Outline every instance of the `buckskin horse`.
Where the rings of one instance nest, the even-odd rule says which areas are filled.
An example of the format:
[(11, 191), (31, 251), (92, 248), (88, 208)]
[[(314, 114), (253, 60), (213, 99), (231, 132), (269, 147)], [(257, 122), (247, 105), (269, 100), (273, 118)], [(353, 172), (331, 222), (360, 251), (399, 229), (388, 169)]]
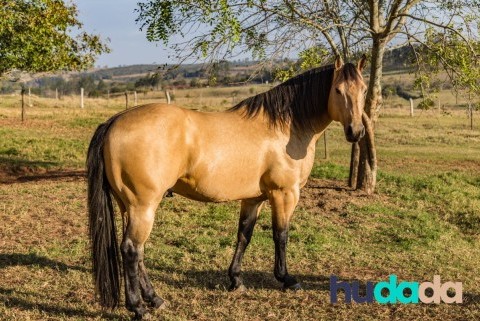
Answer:
[[(89, 229), (96, 293), (101, 305), (110, 308), (118, 307), (120, 298), (120, 252), (122, 257), (126, 304), (127, 309), (135, 313), (135, 319), (141, 319), (148, 311), (147, 307), (158, 308), (165, 303), (156, 293), (149, 279), (144, 263), (144, 245), (151, 232), (157, 207), (166, 191), (170, 189), (177, 194), (202, 202), (219, 202), (242, 200), (235, 253), (228, 271), (232, 290), (244, 289), (240, 275), (242, 258), (251, 238), (254, 226), (263, 204), (267, 199), (271, 205), (273, 236), (275, 247), (274, 277), (287, 289), (300, 289), (300, 284), (287, 271), (286, 250), (289, 222), (299, 199), (300, 190), (306, 183), (314, 162), (316, 142), (328, 125), (334, 120), (342, 123), (347, 142), (356, 142), (366, 133), (362, 120), (366, 87), (361, 74), (367, 60), (363, 57), (356, 65), (336, 59), (334, 64), (310, 70), (288, 80), (265, 92), (246, 99), (224, 112), (201, 112), (164, 104), (150, 104), (133, 108), (115, 115), (97, 128), (89, 146), (87, 160)], [(117, 202), (124, 221), (122, 244), (117, 244), (113, 199)]]

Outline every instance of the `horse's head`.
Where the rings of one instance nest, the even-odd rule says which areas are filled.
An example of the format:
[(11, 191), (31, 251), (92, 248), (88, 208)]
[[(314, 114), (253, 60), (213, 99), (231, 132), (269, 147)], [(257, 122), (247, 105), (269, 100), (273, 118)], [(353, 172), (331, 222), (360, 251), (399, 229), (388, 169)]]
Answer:
[(329, 95), (328, 112), (331, 118), (342, 123), (347, 141), (352, 142), (357, 142), (365, 135), (365, 129), (362, 120), (362, 115), (365, 103), (365, 92), (367, 88), (363, 80), (361, 72), (365, 66), (366, 58), (364, 55), (356, 66), (350, 63), (344, 64), (341, 58), (338, 56), (335, 62), (335, 67), (332, 84)]

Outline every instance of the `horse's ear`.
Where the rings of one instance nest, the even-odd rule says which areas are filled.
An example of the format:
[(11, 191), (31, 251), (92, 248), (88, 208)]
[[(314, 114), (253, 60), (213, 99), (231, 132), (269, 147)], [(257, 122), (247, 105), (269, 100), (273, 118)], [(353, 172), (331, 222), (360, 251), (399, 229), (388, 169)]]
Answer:
[(335, 65), (335, 70), (340, 70), (338, 69), (342, 68), (343, 64), (344, 64), (342, 59), (340, 55), (338, 55), (336, 56)]
[(360, 72), (365, 68), (366, 64), (366, 62), (367, 58), (365, 54), (363, 54), (361, 58), (358, 62), (357, 67)]

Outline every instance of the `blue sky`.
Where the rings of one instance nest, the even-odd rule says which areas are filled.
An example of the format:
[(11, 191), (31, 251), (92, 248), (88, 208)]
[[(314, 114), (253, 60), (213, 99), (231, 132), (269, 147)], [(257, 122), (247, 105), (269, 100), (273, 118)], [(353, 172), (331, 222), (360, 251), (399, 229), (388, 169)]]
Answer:
[(139, 26), (135, 22), (137, 15), (134, 11), (137, 6), (137, 0), (74, 0), (73, 2), (77, 5), (79, 12), (79, 18), (84, 24), (84, 29), (89, 32), (101, 35), (102, 39), (110, 38), (109, 46), (112, 50), (111, 53), (100, 56), (96, 62), (96, 66), (108, 66), (113, 67), (121, 65), (160, 63), (173, 62), (168, 60), (168, 52), (162, 43), (151, 43), (147, 41), (144, 32), (139, 31)]

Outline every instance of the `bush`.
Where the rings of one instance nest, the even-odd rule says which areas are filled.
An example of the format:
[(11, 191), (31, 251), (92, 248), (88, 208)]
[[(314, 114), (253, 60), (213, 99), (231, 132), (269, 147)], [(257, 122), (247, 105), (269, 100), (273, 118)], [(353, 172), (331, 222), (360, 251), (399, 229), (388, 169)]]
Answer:
[(427, 110), (431, 108), (435, 105), (435, 103), (432, 98), (427, 97), (422, 100), (417, 107), (418, 109)]

